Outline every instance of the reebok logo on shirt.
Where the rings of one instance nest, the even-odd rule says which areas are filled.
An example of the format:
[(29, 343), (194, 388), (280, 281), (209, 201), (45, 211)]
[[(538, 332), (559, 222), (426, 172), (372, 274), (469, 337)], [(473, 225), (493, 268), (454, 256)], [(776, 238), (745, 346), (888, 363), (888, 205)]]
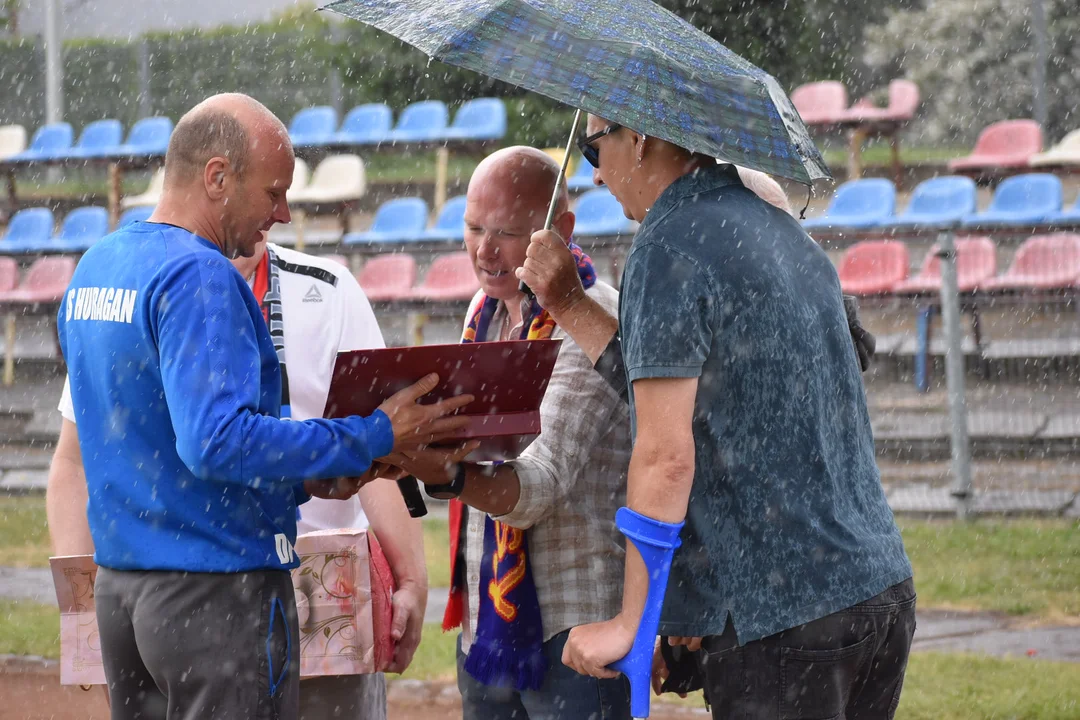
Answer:
[(306, 303), (313, 302), (317, 302), (321, 303), (323, 299), (322, 295), (317, 286), (318, 285), (313, 284), (304, 296), (302, 301)]
[(85, 287), (69, 290), (66, 299), (66, 320), (92, 320), (131, 323), (138, 290), (107, 287)]

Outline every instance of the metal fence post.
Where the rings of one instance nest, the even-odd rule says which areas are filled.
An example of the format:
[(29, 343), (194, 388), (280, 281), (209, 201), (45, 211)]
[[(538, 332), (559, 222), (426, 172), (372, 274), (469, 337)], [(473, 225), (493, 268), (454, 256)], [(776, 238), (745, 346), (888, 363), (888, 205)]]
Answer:
[(938, 241), (942, 282), (941, 287), (941, 300), (943, 331), (946, 341), (946, 374), (951, 426), (951, 452), (954, 481), (951, 494), (957, 499), (957, 517), (964, 520), (970, 516), (972, 500), (972, 486), (968, 424), (965, 393), (965, 362), (961, 324), (956, 263), (955, 236), (953, 229), (939, 234)]

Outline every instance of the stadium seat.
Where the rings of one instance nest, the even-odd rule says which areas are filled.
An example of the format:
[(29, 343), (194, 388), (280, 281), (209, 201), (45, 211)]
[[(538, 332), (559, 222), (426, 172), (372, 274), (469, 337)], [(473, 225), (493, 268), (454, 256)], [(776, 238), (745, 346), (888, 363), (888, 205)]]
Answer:
[(63, 122), (44, 125), (36, 131), (28, 148), (10, 159), (23, 162), (42, 161), (52, 160), (64, 156), (70, 151), (73, 139), (73, 132), (70, 124)]
[(390, 133), (389, 140), (396, 143), (416, 143), (437, 141), (443, 137), (447, 128), (448, 118), (448, 111), (446, 105), (442, 101), (433, 100), (414, 103), (404, 109), (395, 128)]
[(1080, 128), (1069, 133), (1056, 145), (1046, 152), (1033, 155), (1029, 164), (1033, 167), (1058, 166), (1080, 166)]
[(919, 184), (913, 192), (907, 208), (896, 217), (888, 220), (883, 224), (890, 228), (910, 228), (942, 226), (957, 223), (967, 216), (975, 212), (977, 207), (976, 183), (970, 178), (961, 176), (946, 176), (929, 179)]
[(578, 153), (576, 169), (567, 179), (567, 184), (568, 190), (575, 192), (589, 190), (595, 188), (594, 177), (594, 168)]
[(465, 102), (457, 111), (452, 125), (443, 135), (447, 140), (474, 141), (499, 140), (505, 136), (507, 129), (507, 115), (505, 105), (502, 100), (495, 98), (479, 98)]
[(448, 200), (442, 208), (433, 226), (422, 233), (419, 239), (434, 241), (442, 240), (453, 241), (462, 241), (464, 237), (464, 218), (466, 207), (466, 196), (458, 196)]
[(6, 257), (0, 257), (0, 293), (9, 291), (15, 289), (19, 281), (19, 276), (18, 263), (14, 258)]
[(109, 157), (155, 157), (162, 156), (166, 153), (173, 126), (172, 121), (167, 117), (157, 116), (138, 120), (129, 131), (126, 143), (119, 146), (109, 153)]
[(290, 139), (294, 147), (304, 147), (321, 146), (329, 144), (333, 138), (337, 124), (337, 114), (333, 107), (327, 106), (317, 106), (302, 109), (294, 115), (288, 129)]
[[(955, 247), (957, 255), (957, 282), (959, 292), (968, 293), (981, 288), (997, 274), (996, 247), (988, 237), (969, 237), (955, 239)], [(936, 256), (940, 246), (935, 244), (928, 251), (918, 274), (895, 287), (892, 291), (898, 294), (927, 294), (940, 292), (942, 280), (941, 276), (940, 259)]]
[(1062, 206), (1062, 183), (1056, 176), (1046, 173), (1034, 173), (1010, 177), (1002, 181), (996, 190), (988, 208), (982, 212), (968, 215), (963, 220), (964, 226), (1019, 225), (1032, 225), (1041, 223), (1061, 212)]
[(65, 156), (66, 158), (83, 159), (105, 157), (114, 152), (123, 141), (123, 130), (119, 121), (114, 119), (107, 119), (92, 122), (84, 127), (76, 144)]
[(409, 297), (416, 281), (417, 269), (415, 259), (406, 253), (397, 253), (377, 256), (370, 259), (356, 276), (359, 283), (370, 301), (375, 302), (405, 299)]
[(0, 126), (0, 161), (6, 160), (18, 155), (26, 150), (27, 138), (27, 134), (25, 128), (20, 125), (8, 125), (4, 126)]
[(382, 103), (371, 103), (355, 107), (347, 113), (339, 131), (332, 136), (331, 144), (338, 145), (361, 145), (376, 144), (387, 140), (392, 129), (393, 119), (392, 113), (389, 107)]
[(1027, 167), (1031, 158), (1043, 150), (1043, 136), (1041, 126), (1033, 120), (1010, 120), (992, 124), (981, 132), (970, 155), (950, 161), (948, 165), (950, 171), (972, 171)]
[(988, 280), (983, 289), (992, 291), (1055, 290), (1075, 287), (1080, 275), (1080, 234), (1061, 233), (1057, 234), (1033, 236), (1027, 240), (1017, 249), (1011, 265), (1003, 275)]
[(844, 112), (843, 119), (849, 121), (883, 122), (891, 122), (896, 123), (909, 121), (913, 118), (920, 101), (919, 87), (912, 81), (900, 79), (891, 81), (888, 88), (888, 106), (883, 108), (876, 107), (869, 98), (864, 98), (858, 101), (849, 109)]
[(138, 206), (126, 210), (120, 217), (118, 222), (117, 229), (124, 227), (135, 222), (139, 222), (146, 221), (152, 214), (154, 210), (154, 206)]
[(47, 241), (47, 245), (39, 249), (60, 252), (82, 252), (109, 233), (109, 220), (108, 211), (101, 207), (87, 206), (75, 209), (68, 213), (63, 222), (59, 233)]
[(790, 99), (806, 125), (825, 125), (834, 124), (843, 119), (848, 106), (848, 96), (846, 87), (843, 83), (835, 81), (821, 81), (802, 85), (791, 93)]
[(52, 235), (54, 227), (54, 218), (52, 212), (46, 208), (30, 208), (17, 211), (9, 221), (7, 229), (0, 241), (0, 253), (20, 253), (30, 251), (33, 247), (46, 243)]
[(869, 228), (878, 226), (891, 220), (895, 209), (896, 195), (895, 187), (891, 181), (880, 178), (873, 178), (849, 181), (839, 186), (824, 216), (803, 220), (803, 226), (808, 230), (813, 229), (824, 230), (836, 228)]
[(414, 241), (420, 238), (427, 225), (428, 208), (425, 201), (417, 197), (409, 197), (390, 200), (382, 204), (376, 212), (372, 225), (367, 231), (346, 234), (343, 240), (344, 244), (373, 243), (404, 241)]
[(311, 177), (310, 169), (306, 161), (300, 158), (294, 158), (294, 168), (291, 185), (288, 192), (293, 193), (303, 191), (309, 184)]
[(1066, 208), (1059, 212), (1051, 214), (1046, 220), (1049, 223), (1080, 223), (1080, 195), (1078, 195), (1076, 200), (1071, 207)]
[(576, 219), (573, 235), (577, 237), (589, 237), (622, 235), (634, 233), (634, 223), (625, 216), (623, 208), (607, 188), (601, 187), (587, 192), (580, 197), (574, 208)]
[(844, 293), (858, 296), (888, 294), (908, 277), (910, 264), (907, 247), (903, 242), (891, 240), (857, 242), (845, 251), (840, 263), (838, 271), (841, 287)]
[(471, 259), (465, 251), (436, 257), (420, 285), (413, 289), (409, 295), (412, 299), (440, 301), (470, 300), (480, 288)]
[(77, 262), (71, 257), (57, 256), (39, 258), (29, 267), (17, 289), (0, 293), (0, 304), (11, 304), (22, 305), (44, 303), (55, 303), (61, 300), (70, 282)]
[(146, 190), (142, 193), (132, 196), (124, 197), (121, 202), (121, 207), (126, 208), (145, 206), (155, 207), (160, 199), (163, 190), (164, 182), (164, 169), (160, 168), (152, 174)]
[(298, 190), (290, 189), (287, 195), (289, 202), (300, 204), (339, 203), (357, 200), (363, 197), (366, 191), (366, 179), (363, 161), (356, 155), (331, 155), (322, 160), (315, 169), (308, 184)]

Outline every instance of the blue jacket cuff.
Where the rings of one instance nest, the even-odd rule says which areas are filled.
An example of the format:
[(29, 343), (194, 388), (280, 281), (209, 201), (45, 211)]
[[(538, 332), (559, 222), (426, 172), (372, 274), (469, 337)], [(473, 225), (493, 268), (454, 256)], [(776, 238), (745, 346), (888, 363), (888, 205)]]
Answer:
[(394, 437), (392, 425), (388, 416), (381, 410), (376, 410), (368, 419), (369, 423), (370, 441), (369, 445), (372, 455), (372, 460), (388, 455), (392, 451), (394, 444)]

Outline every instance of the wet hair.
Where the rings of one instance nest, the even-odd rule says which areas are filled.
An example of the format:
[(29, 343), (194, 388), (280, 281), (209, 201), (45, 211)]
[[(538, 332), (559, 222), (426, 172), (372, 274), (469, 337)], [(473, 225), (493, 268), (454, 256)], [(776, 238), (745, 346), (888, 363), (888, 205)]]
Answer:
[(214, 156), (226, 158), (237, 175), (242, 177), (247, 165), (249, 152), (249, 133), (237, 117), (228, 111), (216, 108), (196, 107), (180, 119), (171, 135), (165, 161), (166, 179), (190, 180), (200, 173)]

